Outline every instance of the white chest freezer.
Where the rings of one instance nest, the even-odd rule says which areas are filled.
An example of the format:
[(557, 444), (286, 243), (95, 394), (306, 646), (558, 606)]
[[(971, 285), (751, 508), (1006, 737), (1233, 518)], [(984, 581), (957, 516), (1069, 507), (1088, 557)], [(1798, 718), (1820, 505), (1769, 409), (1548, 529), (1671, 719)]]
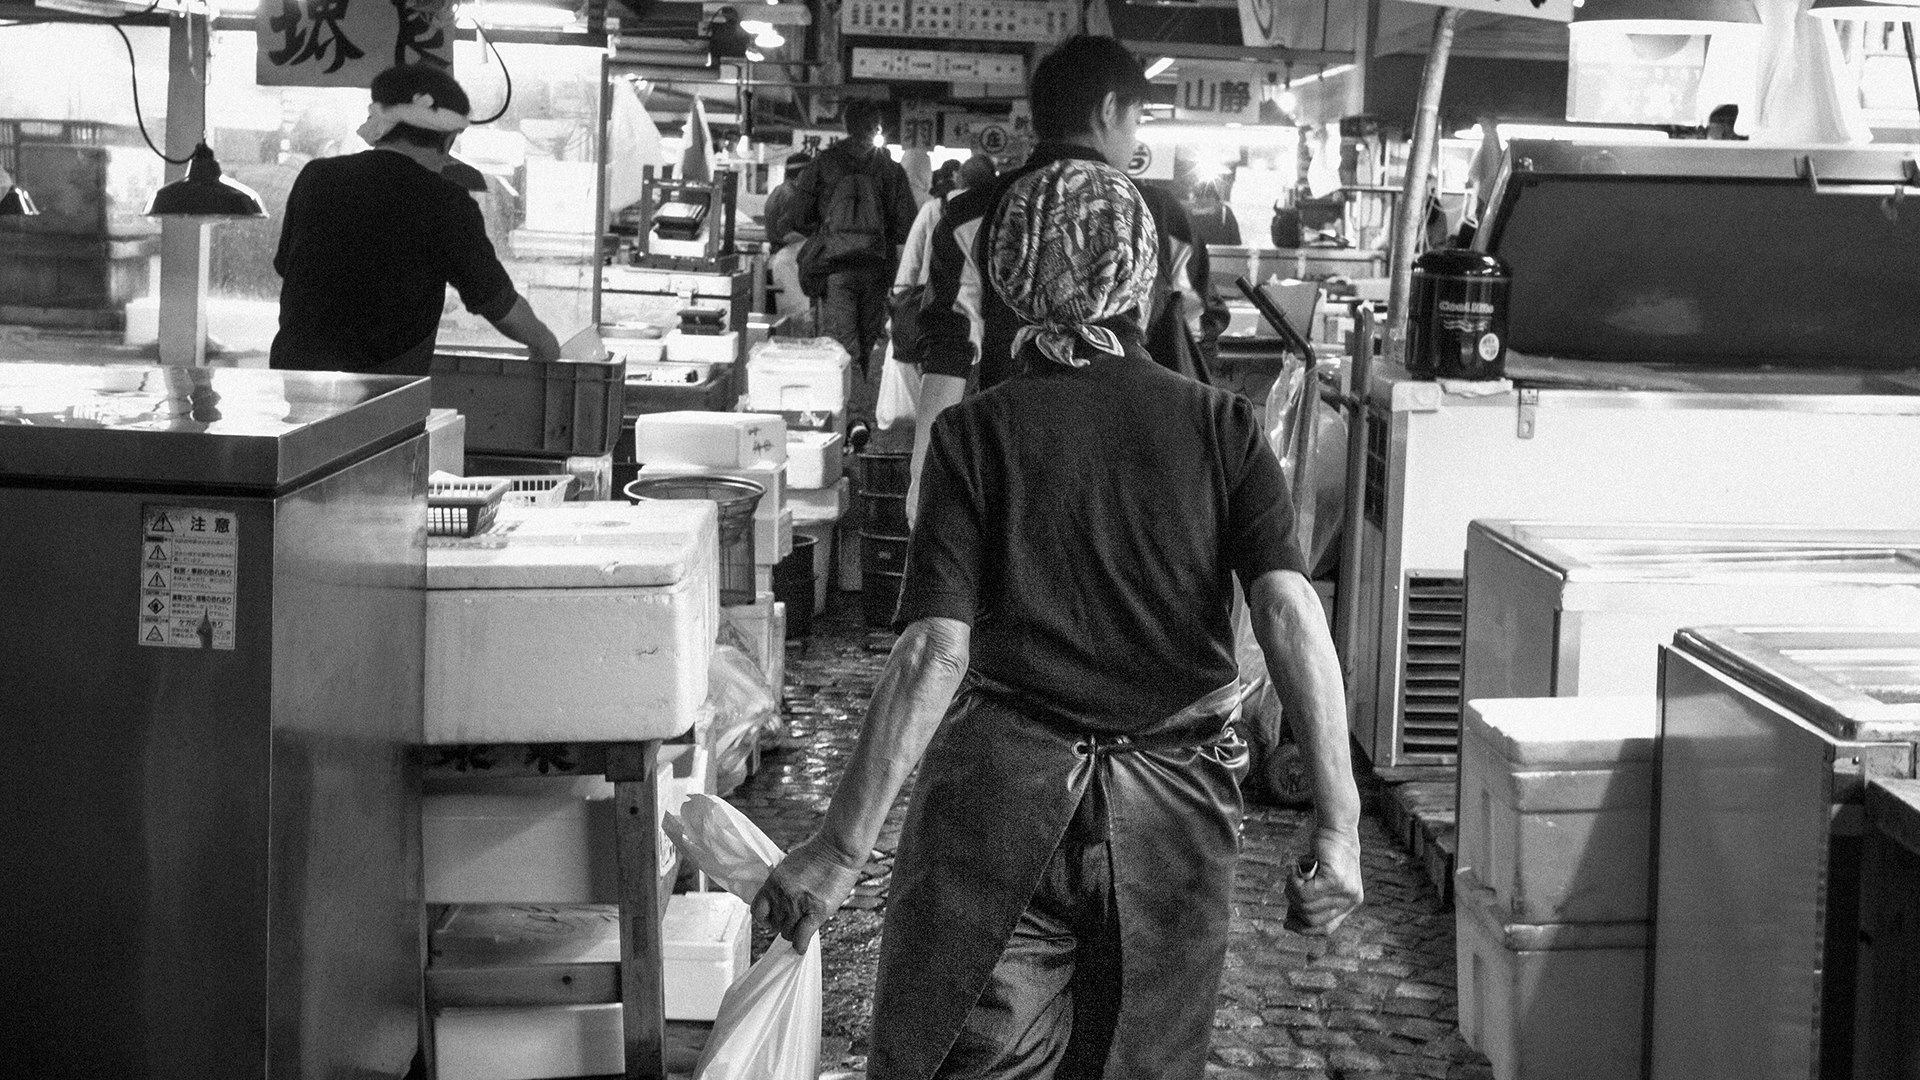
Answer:
[(1463, 699), (1553, 696), (1652, 695), (1656, 692), (1658, 649), (1683, 627), (1697, 625), (1920, 626), (1920, 530), (1863, 530), (1781, 526), (1473, 521), (1467, 534), (1465, 639), (1462, 677)]
[(1515, 141), (1475, 246), (1498, 254), (1512, 266), (1508, 371), (1511, 383), (1449, 385), (1412, 379), (1398, 363), (1375, 362), (1363, 405), (1365, 471), (1340, 580), (1349, 614), (1340, 627), (1354, 736), (1375, 765), (1451, 764), (1457, 752), (1462, 652), (1463, 552), (1472, 519), (1782, 524), (1839, 528), (1920, 528), (1920, 378), (1920, 211), (1883, 213), (1885, 198), (1907, 182), (1911, 148), (1841, 150), (1695, 142), (1639, 146)]
[(1911, 778), (1920, 731), (1920, 630), (1708, 629), (1683, 630), (1663, 652), (1655, 876), (1655, 930), (1649, 1038), (1652, 1080), (1798, 1080), (1853, 1077), (1864, 793), (1868, 779)]
[(427, 555), (426, 744), (645, 740), (675, 737), (692, 726), (707, 695), (710, 654), (718, 631), (717, 514), (712, 502), (689, 500), (630, 504), (599, 502), (503, 511), (495, 531), (470, 541), (436, 542)]

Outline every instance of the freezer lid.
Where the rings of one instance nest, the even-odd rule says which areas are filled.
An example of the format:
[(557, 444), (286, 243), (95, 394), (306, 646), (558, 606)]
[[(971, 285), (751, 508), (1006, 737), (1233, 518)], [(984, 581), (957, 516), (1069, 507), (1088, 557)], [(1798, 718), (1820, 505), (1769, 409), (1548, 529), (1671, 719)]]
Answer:
[(1502, 256), (1513, 273), (1508, 329), (1509, 350), (1530, 356), (1582, 361), (1652, 363), (1698, 368), (1920, 368), (1920, 252), (1920, 150), (1913, 147), (1820, 148), (1695, 141), (1626, 145), (1514, 140), (1474, 247)]
[(427, 578), (429, 590), (671, 587), (714, 561), (717, 549), (717, 505), (706, 500), (663, 500), (638, 503), (594, 502), (501, 510), (495, 528), (471, 540), (432, 539), (428, 549)]
[(1841, 529), (1724, 523), (1625, 523), (1480, 520), (1469, 527), (1570, 582), (1616, 583), (1681, 581), (1712, 584), (1793, 576), (1811, 583), (1920, 586), (1920, 530)]
[(341, 373), (173, 367), (94, 366), (51, 363), (0, 363), (0, 477), (280, 490), (362, 458), (423, 425), (429, 408), (426, 379)]
[(1673, 648), (1748, 685), (1841, 740), (1871, 742), (1920, 740), (1920, 629), (1799, 628), (1781, 629), (1711, 627), (1683, 629), (1676, 634)]

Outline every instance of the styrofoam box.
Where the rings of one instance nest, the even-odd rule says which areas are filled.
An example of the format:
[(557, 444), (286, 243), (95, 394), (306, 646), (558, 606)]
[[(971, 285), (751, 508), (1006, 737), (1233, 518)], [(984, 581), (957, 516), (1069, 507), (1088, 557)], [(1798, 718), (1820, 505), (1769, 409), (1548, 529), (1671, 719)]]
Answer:
[(813, 612), (817, 615), (825, 611), (828, 596), (829, 584), (832, 579), (832, 546), (835, 526), (831, 520), (802, 524), (796, 511), (795, 533), (813, 537), (814, 587), (815, 591)]
[(782, 508), (771, 522), (757, 515), (754, 522), (755, 534), (755, 563), (762, 565), (774, 565), (791, 553), (793, 542), (794, 514), (790, 508)]
[(842, 347), (801, 346), (771, 341), (756, 348), (748, 363), (746, 407), (757, 410), (784, 411), (827, 411), (844, 414), (852, 393), (851, 359)]
[(1643, 1013), (1647, 968), (1647, 926), (1643, 923), (1519, 925), (1501, 923), (1496, 898), (1467, 869), (1456, 875), (1456, 939), (1459, 1027), (1467, 1043), (1489, 1057), (1496, 1080), (1618, 1080), (1639, 1075), (1644, 1029)]
[(642, 463), (675, 462), (701, 466), (732, 467), (789, 461), (788, 438), (784, 419), (776, 415), (753, 413), (693, 411), (673, 411), (642, 415), (634, 420), (634, 460)]
[(472, 545), (433, 546), (428, 552), (425, 741), (429, 744), (640, 740), (673, 737), (690, 728), (707, 696), (712, 639), (718, 625), (717, 516), (714, 503), (700, 500), (666, 500), (630, 504), (603, 502), (504, 510), (495, 530)]
[(464, 471), (466, 421), (464, 416), (455, 409), (430, 409), (426, 422), (426, 429), (430, 472), (444, 472), (461, 476)]
[(665, 360), (665, 344), (663, 339), (626, 338), (608, 339), (605, 344), (611, 354), (624, 358), (628, 362), (631, 378), (631, 369), (637, 365), (646, 364), (656, 364)]
[(794, 512), (796, 524), (810, 525), (835, 522), (845, 515), (850, 503), (851, 477), (842, 476), (834, 485), (821, 489), (805, 489), (790, 486), (787, 492), (787, 504)]
[(739, 332), (730, 330), (716, 335), (685, 334), (677, 330), (671, 330), (663, 336), (665, 359), (669, 361), (724, 363), (734, 362), (739, 359)]
[(785, 462), (775, 463), (765, 462), (741, 466), (711, 466), (672, 461), (655, 462), (641, 459), (641, 466), (638, 476), (643, 480), (666, 476), (707, 475), (734, 476), (760, 484), (765, 491), (755, 506), (756, 521), (776, 521), (788, 500), (787, 470)]
[[(423, 895), (429, 904), (581, 904), (611, 902), (618, 898), (613, 785), (598, 779), (518, 778), (434, 783), (422, 800)], [(678, 853), (662, 829), (657, 837), (661, 896), (670, 895), (678, 867)], [(668, 810), (676, 810), (686, 791), (663, 776), (656, 795), (656, 829)]]
[(777, 701), (779, 684), (771, 681), (776, 656), (784, 656), (784, 624), (776, 626), (774, 615), (777, 604), (771, 591), (757, 594), (755, 603), (722, 607), (723, 621), (728, 629), (727, 636), (722, 639), (742, 645), (750, 658), (769, 679)]
[(788, 432), (786, 438), (786, 459), (788, 463), (788, 486), (793, 489), (827, 489), (837, 484), (842, 478), (844, 437), (838, 432)]
[(1470, 869), (1493, 891), (1508, 923), (1630, 922), (1649, 919), (1649, 868), (1652, 833), (1653, 756), (1657, 731), (1658, 700), (1650, 696), (1481, 699), (1467, 703), (1461, 751), (1457, 866)]

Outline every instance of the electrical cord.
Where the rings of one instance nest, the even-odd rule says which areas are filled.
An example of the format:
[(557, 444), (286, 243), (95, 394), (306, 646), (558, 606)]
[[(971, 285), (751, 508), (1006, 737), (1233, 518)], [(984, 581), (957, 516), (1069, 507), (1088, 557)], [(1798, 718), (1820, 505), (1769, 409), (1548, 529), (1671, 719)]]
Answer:
[(490, 124), (502, 118), (511, 106), (513, 95), (513, 83), (510, 70), (492, 40), (485, 35), (484, 30), (476, 25), (476, 34), (500, 65), (505, 83), (505, 97), (498, 111), (490, 117), (472, 122), (475, 126)]
[(166, 163), (177, 165), (184, 165), (191, 162), (191, 156), (176, 159), (165, 154), (154, 143), (144, 124), (138, 87), (137, 66), (135, 55), (130, 39), (123, 28), (117, 23), (112, 23), (113, 28), (120, 36), (126, 49), (129, 61), (133, 103), (138, 127), (149, 148)]

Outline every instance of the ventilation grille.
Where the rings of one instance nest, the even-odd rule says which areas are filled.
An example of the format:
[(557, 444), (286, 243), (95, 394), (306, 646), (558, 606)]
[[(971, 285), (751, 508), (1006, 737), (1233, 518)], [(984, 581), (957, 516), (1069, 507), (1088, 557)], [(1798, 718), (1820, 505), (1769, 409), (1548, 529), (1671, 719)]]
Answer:
[(1459, 742), (1464, 628), (1464, 580), (1451, 577), (1409, 577), (1407, 581), (1407, 619), (1401, 678), (1401, 722), (1397, 760), (1410, 764), (1445, 764), (1456, 760)]
[(1391, 415), (1381, 410), (1369, 410), (1366, 438), (1366, 471), (1363, 492), (1363, 508), (1365, 520), (1385, 530), (1385, 508), (1388, 471), (1388, 457), (1387, 452)]

